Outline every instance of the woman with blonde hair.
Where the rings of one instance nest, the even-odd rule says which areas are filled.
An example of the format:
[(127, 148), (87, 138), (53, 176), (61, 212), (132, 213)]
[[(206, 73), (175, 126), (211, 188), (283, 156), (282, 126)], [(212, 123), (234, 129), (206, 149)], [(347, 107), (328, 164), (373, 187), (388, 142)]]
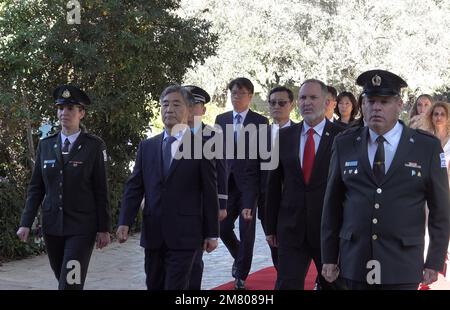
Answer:
[(422, 129), (426, 129), (424, 118), (427, 112), (432, 105), (433, 104), (433, 100), (431, 96), (427, 94), (421, 94), (416, 100), (413, 105), (410, 111), (409, 120), (410, 118), (409, 124), (408, 124), (410, 128), (417, 129), (417, 128)]

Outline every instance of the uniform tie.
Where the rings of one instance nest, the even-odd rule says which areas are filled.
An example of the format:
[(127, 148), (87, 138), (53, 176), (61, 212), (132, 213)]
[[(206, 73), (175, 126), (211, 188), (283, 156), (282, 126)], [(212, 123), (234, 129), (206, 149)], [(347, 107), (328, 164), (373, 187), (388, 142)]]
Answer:
[(62, 150), (62, 153), (64, 161), (66, 161), (67, 158), (69, 153), (70, 142), (68, 138), (65, 139), (61, 152)]
[(380, 135), (380, 136), (377, 137), (376, 141), (378, 145), (377, 148), (374, 159), (373, 166), (373, 172), (378, 183), (381, 183), (382, 180), (385, 175), (385, 159), (384, 142), (386, 141), (384, 137)]
[(171, 163), (172, 159), (172, 155), (171, 148), (173, 142), (177, 140), (174, 136), (169, 136), (164, 140), (163, 155), (163, 169), (164, 179), (168, 176)]
[(307, 132), (308, 135), (305, 144), (303, 158), (303, 165), (302, 163), (304, 179), (306, 184), (309, 184), (315, 157), (315, 149), (314, 134), (314, 130), (313, 128), (309, 128)]

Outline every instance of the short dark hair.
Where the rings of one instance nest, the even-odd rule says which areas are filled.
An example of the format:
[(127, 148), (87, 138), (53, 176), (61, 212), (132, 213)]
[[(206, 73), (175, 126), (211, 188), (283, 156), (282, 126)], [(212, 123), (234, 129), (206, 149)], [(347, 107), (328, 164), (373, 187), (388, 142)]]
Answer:
[(254, 86), (252, 82), (248, 79), (244, 77), (240, 77), (231, 81), (228, 85), (228, 89), (231, 91), (234, 86), (236, 86), (240, 89), (244, 88), (247, 89), (252, 95), (254, 92)]
[(293, 92), (289, 89), (283, 86), (279, 86), (270, 90), (268, 98), (269, 97), (274, 93), (279, 92), (287, 92), (290, 101), (293, 102), (294, 98)]
[(332, 95), (331, 96), (333, 97), (333, 99), (337, 100), (337, 91), (333, 86), (327, 85), (328, 93)]
[(341, 115), (339, 112), (339, 107), (338, 109), (339, 102), (342, 98), (347, 97), (349, 98), (352, 104), (352, 109), (350, 117), (350, 121), (353, 121), (357, 115), (359, 111), (359, 105), (353, 93), (346, 91), (342, 92), (337, 96), (337, 104), (335, 108), (335, 112), (341, 119)]

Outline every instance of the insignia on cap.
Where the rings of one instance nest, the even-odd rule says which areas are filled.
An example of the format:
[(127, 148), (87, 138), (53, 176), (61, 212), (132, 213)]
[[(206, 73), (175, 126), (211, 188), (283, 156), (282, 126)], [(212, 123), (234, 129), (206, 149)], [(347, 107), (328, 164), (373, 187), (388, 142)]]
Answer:
[(68, 99), (66, 98), (70, 98), (71, 96), (71, 94), (69, 90), (67, 89), (65, 89), (62, 94), (62, 97)]
[(381, 77), (379, 75), (375, 75), (374, 77), (373, 75), (372, 81), (371, 79), (373, 86), (380, 86), (382, 81)]

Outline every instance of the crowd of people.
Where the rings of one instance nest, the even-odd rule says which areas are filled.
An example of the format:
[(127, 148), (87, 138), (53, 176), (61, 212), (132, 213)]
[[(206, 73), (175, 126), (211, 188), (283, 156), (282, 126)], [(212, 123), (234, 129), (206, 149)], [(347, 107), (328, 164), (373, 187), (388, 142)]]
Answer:
[[(283, 86), (274, 87), (268, 94), (269, 119), (249, 108), (254, 95), (254, 86), (248, 78), (235, 78), (228, 84), (233, 110), (217, 115), (214, 128), (201, 122), (211, 95), (197, 85), (170, 85), (162, 92), (159, 99), (164, 132), (139, 143), (133, 170), (125, 185), (116, 235), (119, 242), (125, 242), (138, 213), (142, 209), (141, 245), (145, 250), (146, 285), (149, 290), (200, 290), (203, 270), (202, 253), (214, 251), (220, 238), (234, 259), (230, 269), (236, 290), (244, 290), (252, 262), (255, 235), (256, 217), (260, 219), (277, 273), (274, 289), (302, 290), (312, 260), (317, 269), (316, 289), (328, 290), (347, 289), (413, 289), (433, 283), (445, 269), (450, 233), (449, 171), (450, 167), (450, 105), (425, 94), (419, 95), (411, 110), (408, 124), (399, 119), (403, 106), (401, 91), (408, 84), (400, 77), (385, 70), (370, 70), (361, 74), (355, 83), (363, 88), (359, 97), (345, 90), (338, 94), (335, 88), (317, 79), (307, 79), (301, 84), (296, 103), (292, 90)], [(59, 289), (82, 289), (86, 278), (90, 257), (95, 244), (101, 249), (110, 242), (111, 223), (106, 176), (107, 156), (105, 144), (102, 139), (82, 130), (80, 124), (91, 101), (85, 91), (70, 85), (60, 85), (53, 94), (61, 127), (59, 132), (40, 140), (25, 207), (17, 235), (25, 242), (40, 205), (43, 217), (43, 232), (51, 267), (59, 283)], [(296, 105), (303, 119), (298, 124), (290, 119), (290, 114)], [(233, 229), (239, 220), (238, 237)]]

